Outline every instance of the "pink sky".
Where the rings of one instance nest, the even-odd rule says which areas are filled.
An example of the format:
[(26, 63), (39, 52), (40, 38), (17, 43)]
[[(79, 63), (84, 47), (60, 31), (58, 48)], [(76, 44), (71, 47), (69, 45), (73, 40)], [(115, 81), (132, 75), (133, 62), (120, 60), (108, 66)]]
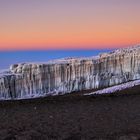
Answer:
[(68, 0), (22, 0), (24, 1), (16, 0), (4, 0), (0, 2), (0, 50), (14, 50), (37, 49), (62, 49), (95, 48), (102, 48), (121, 47), (140, 43), (140, 19), (139, 15), (140, 11), (140, 0)]

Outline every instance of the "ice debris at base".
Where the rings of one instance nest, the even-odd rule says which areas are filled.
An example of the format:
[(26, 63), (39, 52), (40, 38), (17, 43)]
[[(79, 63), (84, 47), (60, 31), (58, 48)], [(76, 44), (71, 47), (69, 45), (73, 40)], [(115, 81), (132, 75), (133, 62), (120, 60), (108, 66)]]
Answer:
[(97, 91), (91, 93), (85, 94), (83, 95), (88, 95), (101, 94), (108, 94), (117, 92), (123, 90), (131, 88), (135, 86), (136, 86), (140, 85), (140, 80), (135, 80), (137, 81), (133, 81), (118, 85), (111, 87), (106, 88), (101, 90), (97, 90)]

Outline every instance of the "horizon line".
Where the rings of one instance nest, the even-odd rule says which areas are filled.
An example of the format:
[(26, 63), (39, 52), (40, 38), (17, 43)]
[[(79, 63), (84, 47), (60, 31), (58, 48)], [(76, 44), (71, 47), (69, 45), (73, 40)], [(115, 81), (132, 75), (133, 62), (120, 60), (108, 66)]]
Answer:
[(122, 45), (98, 45), (96, 47), (94, 46), (82, 46), (76, 47), (78, 46), (73, 47), (75, 46), (58, 47), (56, 47), (52, 46), (54, 47), (49, 46), (51, 47), (39, 46), (37, 47), (36, 45), (35, 47), (29, 46), (28, 49), (26, 45), (26, 47), (24, 46), (20, 46), (16, 48), (17, 47), (1, 48), (0, 46), (0, 52), (11, 51), (9, 52), (16, 51), (59, 51), (66, 50), (64, 51), (84, 50), (113, 50), (123, 48), (132, 47), (138, 45), (138, 43), (134, 44), (130, 44)]

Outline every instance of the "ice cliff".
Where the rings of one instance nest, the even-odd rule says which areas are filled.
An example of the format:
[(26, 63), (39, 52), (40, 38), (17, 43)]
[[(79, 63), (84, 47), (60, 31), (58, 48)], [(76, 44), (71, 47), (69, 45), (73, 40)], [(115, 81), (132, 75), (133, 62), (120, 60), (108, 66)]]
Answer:
[(30, 98), (36, 96), (44, 96), (50, 94), (62, 94), (69, 93), (73, 91), (78, 91), (82, 90), (95, 89), (103, 88), (123, 83), (134, 80), (140, 79), (140, 45), (138, 45), (133, 47), (115, 50), (114, 52), (100, 54), (99, 56), (84, 58), (73, 58), (61, 59), (47, 62), (43, 63), (29, 63), (15, 64), (11, 66), (9, 70), (0, 72), (0, 99), (11, 99), (26, 98)]

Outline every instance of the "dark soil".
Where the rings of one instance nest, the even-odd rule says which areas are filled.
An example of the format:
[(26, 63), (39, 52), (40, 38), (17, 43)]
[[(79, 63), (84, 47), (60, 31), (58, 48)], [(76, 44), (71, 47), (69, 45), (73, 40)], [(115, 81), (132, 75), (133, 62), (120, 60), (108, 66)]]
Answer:
[(62, 96), (50, 97), (43, 98), (31, 100), (9, 101), (0, 101), (0, 140), (91, 140), (140, 140), (140, 88), (139, 86), (113, 95), (83, 96), (82, 94), (76, 93), (71, 94)]

